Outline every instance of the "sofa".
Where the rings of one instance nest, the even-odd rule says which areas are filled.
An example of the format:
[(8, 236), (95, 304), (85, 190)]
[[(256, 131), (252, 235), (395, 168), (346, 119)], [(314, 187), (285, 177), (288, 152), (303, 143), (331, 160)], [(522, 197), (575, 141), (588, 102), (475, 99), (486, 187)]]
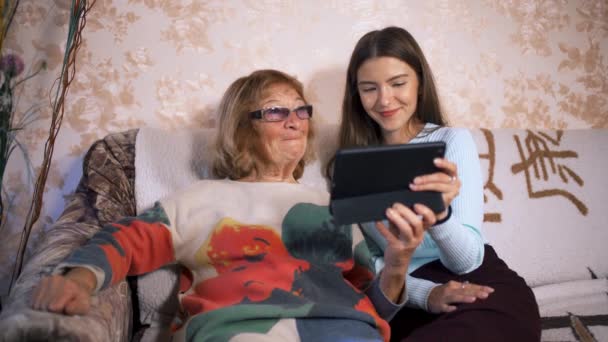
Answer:
[[(484, 176), (484, 236), (506, 262), (525, 279), (532, 288), (539, 304), (542, 320), (542, 341), (608, 341), (608, 206), (604, 203), (608, 197), (608, 129), (554, 130), (495, 129), (471, 129), (477, 147)], [(109, 135), (94, 143), (84, 157), (82, 177), (73, 195), (68, 198), (64, 211), (32, 253), (0, 316), (0, 341), (61, 341), (161, 341), (169, 339), (168, 326), (177, 308), (178, 265), (170, 265), (149, 274), (129, 278), (95, 296), (91, 312), (84, 316), (68, 316), (31, 310), (27, 307), (32, 289), (42, 275), (52, 272), (54, 266), (106, 224), (125, 216), (132, 216), (149, 207), (157, 200), (201, 178), (210, 178), (209, 151), (215, 132), (211, 129), (168, 131), (145, 127)], [(320, 123), (317, 128), (317, 159), (308, 165), (300, 181), (314, 187), (327, 188), (327, 183), (320, 172), (336, 148), (337, 125)]]

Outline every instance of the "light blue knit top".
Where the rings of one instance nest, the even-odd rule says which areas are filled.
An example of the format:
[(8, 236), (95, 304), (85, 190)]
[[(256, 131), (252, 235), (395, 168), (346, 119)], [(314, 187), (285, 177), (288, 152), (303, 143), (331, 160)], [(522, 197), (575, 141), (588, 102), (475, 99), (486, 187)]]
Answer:
[[(439, 259), (445, 267), (457, 274), (464, 274), (472, 271), (481, 265), (484, 255), (484, 240), (481, 230), (483, 215), (483, 181), (477, 149), (469, 130), (462, 128), (440, 127), (433, 124), (426, 124), (425, 128), (409, 143), (416, 143), (442, 141), (446, 143), (446, 149), (445, 158), (455, 163), (458, 169), (458, 176), (462, 184), (459, 195), (451, 202), (452, 216), (445, 223), (431, 227), (414, 254), (409, 269), (409, 273), (428, 263)], [(420, 308), (427, 310), (427, 299), (432, 288), (440, 284), (407, 275), (407, 286), (408, 306)], [(377, 231), (373, 223), (362, 224), (364, 230), (378, 245), (382, 250), (386, 245), (386, 241)], [(380, 256), (376, 263), (376, 268), (382, 268), (384, 264)]]

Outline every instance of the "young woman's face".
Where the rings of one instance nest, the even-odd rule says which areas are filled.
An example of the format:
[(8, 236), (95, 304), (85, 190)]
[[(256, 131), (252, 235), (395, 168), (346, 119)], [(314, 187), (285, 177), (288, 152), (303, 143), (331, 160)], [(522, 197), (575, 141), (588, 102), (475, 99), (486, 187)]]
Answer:
[(357, 85), (362, 104), (368, 115), (380, 125), (385, 142), (392, 143), (407, 142), (411, 137), (407, 136), (409, 120), (416, 111), (419, 86), (419, 81), (416, 73), (410, 65), (396, 58), (390, 57), (378, 57), (367, 60), (362, 64), (357, 73)]
[[(254, 127), (258, 131), (267, 159), (273, 167), (282, 167), (288, 165), (296, 165), (303, 157), (306, 151), (309, 126), (309, 120), (304, 120), (297, 117), (296, 113), (292, 111), (286, 119), (282, 121), (270, 122), (259, 120), (254, 121)], [(265, 95), (258, 104), (259, 109), (274, 107), (283, 107), (291, 109), (297, 108), (306, 104), (295, 89), (287, 84), (280, 83), (271, 85), (265, 90)]]

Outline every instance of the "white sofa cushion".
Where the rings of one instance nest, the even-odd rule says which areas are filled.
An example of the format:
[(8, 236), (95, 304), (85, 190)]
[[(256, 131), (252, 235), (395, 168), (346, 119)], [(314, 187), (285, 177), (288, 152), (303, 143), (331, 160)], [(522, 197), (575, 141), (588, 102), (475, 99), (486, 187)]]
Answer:
[(490, 131), (474, 130), (473, 134), (481, 158), (482, 172), (485, 176), (485, 210), (484, 235), (510, 267), (522, 275), (531, 287), (574, 280), (591, 279), (593, 274), (598, 277), (608, 277), (608, 249), (604, 247), (608, 241), (608, 207), (605, 202), (608, 197), (608, 130), (533, 131), (517, 129), (495, 129)]

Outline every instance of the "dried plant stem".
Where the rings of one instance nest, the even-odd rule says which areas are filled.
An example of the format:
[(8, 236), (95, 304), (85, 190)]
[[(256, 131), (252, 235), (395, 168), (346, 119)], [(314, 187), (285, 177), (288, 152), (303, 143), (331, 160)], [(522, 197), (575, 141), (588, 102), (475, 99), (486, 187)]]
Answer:
[(45, 144), (43, 160), (34, 189), (33, 198), (22, 233), (9, 289), (10, 291), (21, 272), (27, 245), (33, 226), (40, 216), (45, 186), (50, 168), (53, 154), (55, 141), (61, 127), (65, 108), (64, 105), (68, 89), (75, 76), (76, 70), (76, 54), (81, 44), (82, 36), (82, 32), (86, 24), (86, 15), (96, 2), (96, 0), (89, 2), (85, 0), (72, 0), (72, 7), (66, 49), (62, 70), (60, 75), (54, 84), (53, 89), (57, 85), (57, 92), (54, 100), (52, 104), (52, 111), (51, 123), (49, 129), (49, 136)]
[[(11, 12), (8, 12), (7, 21), (2, 23), (2, 26), (0, 34), (0, 52), (3, 46), (4, 40), (8, 32), (17, 9), (19, 5), (20, 0), (15, 0), (12, 4), (8, 3), (7, 4), (4, 0), (0, 0), (0, 14), (3, 14), (7, 10)], [(8, 7), (8, 9), (4, 7)]]

